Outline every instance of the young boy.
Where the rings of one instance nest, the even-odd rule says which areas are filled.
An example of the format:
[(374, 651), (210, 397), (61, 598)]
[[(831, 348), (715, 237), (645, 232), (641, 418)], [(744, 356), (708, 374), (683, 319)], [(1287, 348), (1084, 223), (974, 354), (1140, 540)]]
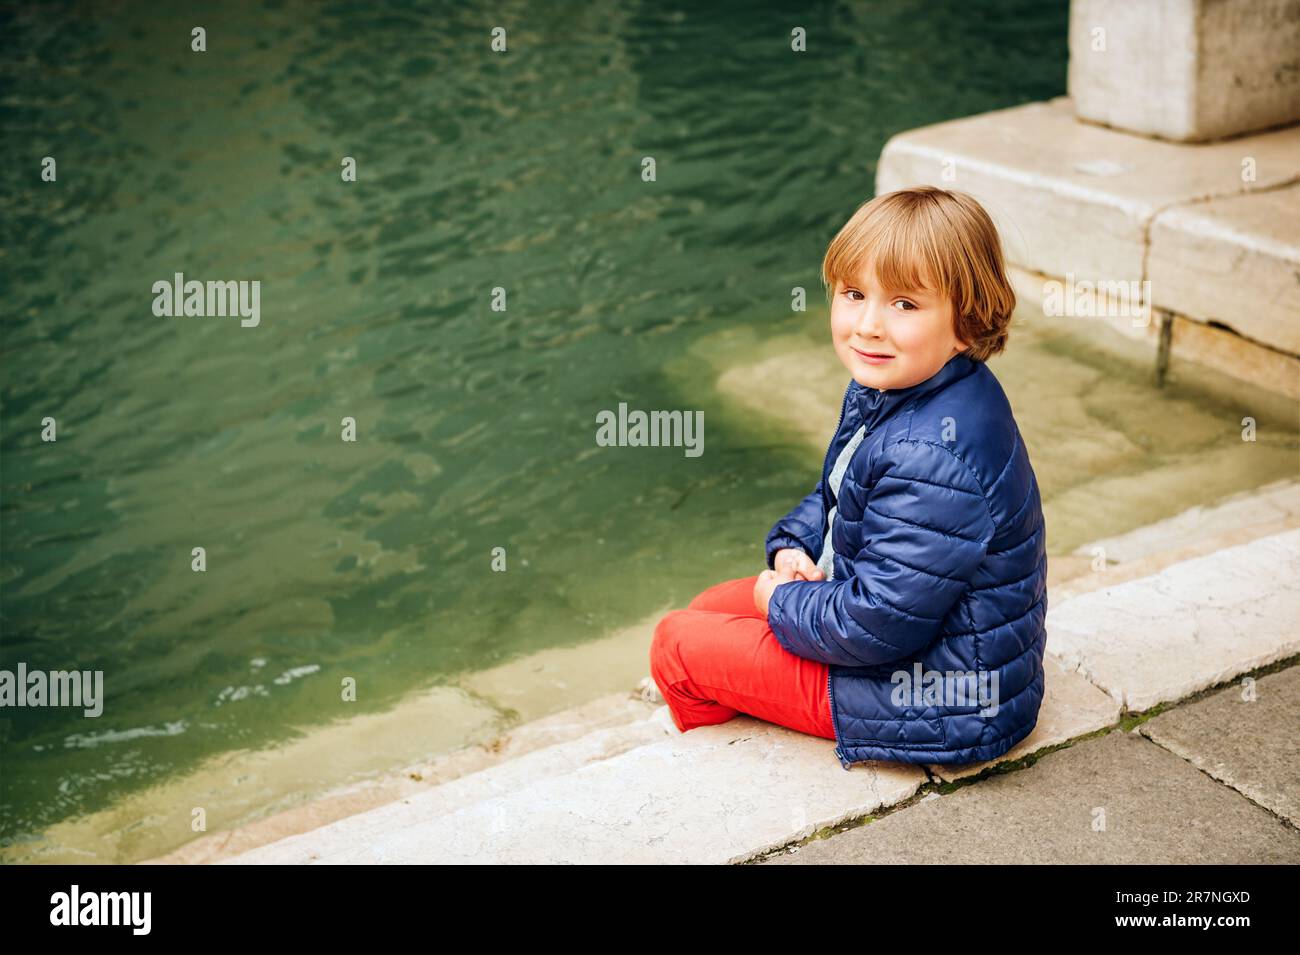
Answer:
[(1006, 752), (1034, 729), (1044, 690), (1042, 659), (1047, 605), (1045, 529), (1036, 479), (1005, 393), (985, 362), (1004, 349), (1016, 297), (1006, 277), (998, 234), (986, 211), (969, 195), (927, 186), (884, 194), (861, 206), (830, 243), (821, 271), (831, 299), (831, 334), (836, 354), (852, 376), (816, 488), (771, 528), (765, 543), (768, 571), (713, 586), (658, 622), (651, 651), (651, 675), (667, 702), (667, 714), (678, 731), (728, 720), (740, 712), (835, 741), (842, 766), (865, 760), (962, 764), (989, 760)]

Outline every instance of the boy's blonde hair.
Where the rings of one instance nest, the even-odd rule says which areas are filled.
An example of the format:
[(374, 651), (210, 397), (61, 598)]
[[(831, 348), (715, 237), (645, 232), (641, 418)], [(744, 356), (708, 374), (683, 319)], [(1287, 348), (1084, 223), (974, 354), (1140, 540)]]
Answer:
[(840, 281), (853, 285), (871, 264), (877, 283), (893, 291), (916, 289), (937, 290), (953, 303), (954, 334), (968, 345), (963, 354), (981, 363), (1005, 348), (1016, 297), (1005, 272), (1001, 243), (997, 230), (984, 208), (969, 194), (925, 185), (886, 193), (862, 204), (830, 243), (823, 262), (822, 275), (829, 300)]

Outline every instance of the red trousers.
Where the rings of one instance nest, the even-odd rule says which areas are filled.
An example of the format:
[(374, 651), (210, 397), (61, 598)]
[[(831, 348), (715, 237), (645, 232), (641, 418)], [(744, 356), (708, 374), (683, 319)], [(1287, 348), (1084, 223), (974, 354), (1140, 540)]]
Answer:
[(677, 727), (684, 732), (699, 726), (726, 722), (740, 712), (808, 734), (835, 739), (829, 701), (828, 665), (792, 654), (783, 648), (754, 604), (753, 593), (757, 575), (718, 583), (696, 596), (684, 610), (671, 610), (657, 624), (650, 653), (651, 675), (665, 699)]

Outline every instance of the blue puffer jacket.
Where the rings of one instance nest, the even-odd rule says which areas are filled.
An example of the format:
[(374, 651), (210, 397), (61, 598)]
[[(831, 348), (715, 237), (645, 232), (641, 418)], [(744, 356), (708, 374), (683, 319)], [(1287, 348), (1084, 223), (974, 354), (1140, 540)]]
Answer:
[(957, 354), (932, 377), (907, 389), (881, 391), (850, 381), (817, 487), (770, 530), (765, 543), (768, 568), (780, 548), (801, 548), (827, 571), (828, 580), (787, 582), (776, 586), (769, 603), (768, 624), (790, 653), (829, 664), (828, 688), (841, 765), (867, 760), (957, 764), (989, 760), (1006, 752), (1034, 728), (1044, 691), (1043, 655), (1047, 606), (1045, 528), (1037, 482), (1004, 390), (985, 364)]

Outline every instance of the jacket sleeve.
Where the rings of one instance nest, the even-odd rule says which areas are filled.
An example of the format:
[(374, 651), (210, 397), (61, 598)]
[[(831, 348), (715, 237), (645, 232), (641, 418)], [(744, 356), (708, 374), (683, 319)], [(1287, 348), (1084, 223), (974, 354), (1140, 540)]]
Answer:
[(802, 499), (787, 515), (779, 520), (768, 533), (765, 543), (766, 564), (769, 569), (773, 569), (775, 553), (782, 548), (801, 548), (815, 561), (819, 558), (825, 529), (826, 514), (822, 498), (822, 483), (820, 479), (813, 491)]
[(969, 467), (947, 448), (937, 443), (905, 440), (888, 447), (877, 459), (863, 517), (860, 548), (852, 563), (852, 575), (842, 580), (786, 582), (773, 589), (768, 611), (769, 625), (784, 649), (799, 656), (829, 664), (871, 666), (912, 658), (935, 640), (945, 616), (974, 579), (996, 530), (983, 488)]

